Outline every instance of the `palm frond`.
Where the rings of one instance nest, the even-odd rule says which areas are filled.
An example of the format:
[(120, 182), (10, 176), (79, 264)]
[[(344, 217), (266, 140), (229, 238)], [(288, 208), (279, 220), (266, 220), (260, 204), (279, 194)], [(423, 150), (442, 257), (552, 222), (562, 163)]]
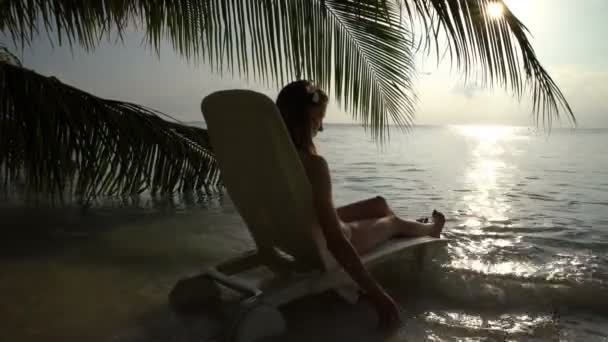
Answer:
[(17, 66), (22, 66), (20, 59), (15, 55), (7, 48), (4, 45), (0, 44), (0, 62), (1, 62)]
[[(415, 96), (412, 90), (412, 78), (415, 72), (410, 48), (411, 42), (396, 6), (387, 6), (385, 11), (378, 13), (378, 6), (362, 1), (328, 0), (320, 1), (295, 0), (291, 1), (245, 1), (234, 5), (235, 16), (217, 17), (225, 23), (226, 30), (220, 30), (220, 41), (229, 41), (226, 56), (228, 70), (232, 70), (233, 61), (247, 71), (252, 64), (256, 79), (273, 81), (278, 87), (292, 79), (312, 79), (325, 89), (331, 89), (339, 103), (357, 119), (370, 128), (373, 136), (383, 139), (391, 122), (403, 127), (411, 126), (413, 120)], [(249, 31), (238, 35), (240, 23), (231, 23), (232, 18), (247, 17)], [(248, 41), (252, 42), (251, 54), (247, 55), (241, 46), (248, 45)], [(215, 60), (218, 65), (223, 60)]]
[(177, 190), (188, 191), (216, 184), (219, 179), (217, 163), (210, 151), (206, 130), (163, 120), (159, 112), (131, 103), (102, 99), (65, 84), (53, 77), (45, 77), (27, 69), (0, 62), (0, 179), (6, 187), (10, 182), (23, 181), (27, 186), (26, 190), (53, 196), (76, 195), (77, 199), (85, 202), (98, 195), (136, 194), (146, 190), (156, 193), (169, 193)]
[[(399, 8), (394, 4), (387, 4), (383, 11), (379, 12), (379, 4), (357, 0), (303, 0), (275, 1), (244, 0), (238, 1), (211, 0), (204, 2), (192, 1), (193, 7), (202, 2), (202, 7), (191, 12), (208, 14), (199, 24), (202, 45), (190, 45), (187, 37), (194, 37), (198, 33), (185, 29), (168, 35), (176, 49), (186, 56), (199, 56), (198, 52), (220, 73), (224, 70), (279, 87), (294, 79), (311, 79), (324, 88), (332, 91), (339, 102), (366, 126), (371, 128), (372, 136), (383, 138), (390, 122), (396, 123), (403, 127), (409, 127), (413, 121), (415, 95), (412, 91), (412, 80), (414, 69), (408, 32), (402, 22)], [(159, 34), (156, 30), (154, 35), (148, 35), (150, 44), (157, 47)], [(185, 15), (186, 9), (179, 12)]]
[(308, 78), (333, 91), (339, 101), (378, 136), (382, 137), (391, 122), (407, 127), (412, 121), (415, 99), (412, 89), (414, 70), (411, 30), (418, 30), (418, 25), (408, 26), (404, 18), (412, 22), (420, 21), (425, 46), (437, 46), (444, 36), (453, 60), (466, 75), (471, 75), (476, 66), (481, 66), (481, 79), (489, 85), (499, 84), (512, 90), (519, 97), (531, 88), (535, 114), (549, 124), (564, 111), (574, 120), (574, 115), (562, 93), (538, 60), (530, 43), (525, 26), (507, 9), (501, 19), (490, 18), (486, 12), (489, 3), (503, 0), (209, 0), (87, 1), (5, 0), (0, 7), (0, 30), (9, 34), (15, 42), (26, 44), (41, 31), (54, 32), (59, 42), (77, 43), (86, 48), (93, 48), (102, 37), (114, 32), (120, 36), (128, 25), (134, 22), (145, 31), (147, 42), (157, 50), (164, 39), (170, 41), (175, 50), (187, 58), (201, 59), (211, 64), (219, 72), (226, 71), (279, 86), (295, 78)]
[[(565, 113), (572, 122), (577, 123), (574, 114), (564, 95), (537, 58), (528, 36), (529, 32), (525, 26), (509, 9), (503, 0), (399, 0), (412, 23), (417, 21), (422, 29), (422, 49), (429, 53), (434, 47), (436, 54), (440, 53), (438, 42), (442, 36), (447, 38), (447, 48), (452, 60), (468, 79), (472, 74), (481, 81), (484, 86), (492, 86), (496, 84), (510, 90), (520, 99), (527, 91), (531, 92), (533, 104), (533, 111), (538, 124), (540, 120), (550, 127), (554, 118), (559, 118), (561, 113)], [(502, 6), (503, 14), (496, 18), (488, 13), (491, 4)], [(477, 66), (481, 67), (480, 71), (475, 70)]]

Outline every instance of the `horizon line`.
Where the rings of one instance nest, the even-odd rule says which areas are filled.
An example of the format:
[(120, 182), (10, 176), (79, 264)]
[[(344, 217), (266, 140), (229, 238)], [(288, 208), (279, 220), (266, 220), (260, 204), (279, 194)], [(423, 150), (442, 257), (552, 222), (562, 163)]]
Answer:
[[(410, 128), (419, 127), (439, 127), (462, 126), (494, 127), (498, 126), (507, 127), (528, 128), (544, 130), (543, 126), (525, 125), (508, 124), (486, 123), (464, 123), (460, 124), (458, 123), (440, 124), (420, 123), (416, 123), (409, 126)], [(575, 130), (579, 129), (594, 130), (608, 129), (608, 127), (593, 127), (579, 126), (577, 127), (552, 127), (547, 130)], [(355, 126), (364, 128), (363, 124), (352, 122), (324, 122), (324, 125), (333, 126)], [(204, 124), (205, 120), (194, 120), (192, 121), (179, 121), (183, 124)], [(398, 128), (399, 126), (395, 124), (390, 124), (387, 126)]]

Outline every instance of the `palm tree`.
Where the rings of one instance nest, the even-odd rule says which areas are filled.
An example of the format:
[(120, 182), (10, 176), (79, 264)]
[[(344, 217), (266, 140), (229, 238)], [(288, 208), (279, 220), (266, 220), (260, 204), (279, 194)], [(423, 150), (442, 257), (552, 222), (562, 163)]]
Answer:
[[(295, 78), (312, 79), (330, 92), (340, 104), (371, 131), (374, 138), (386, 139), (391, 122), (404, 129), (412, 125), (416, 99), (412, 81), (415, 75), (414, 58), (416, 53), (441, 55), (444, 50), (466, 78), (472, 76), (475, 67), (481, 67), (480, 81), (489, 86), (498, 85), (513, 92), (518, 98), (530, 93), (533, 101), (532, 113), (538, 121), (549, 125), (563, 113), (575, 124), (574, 115), (562, 93), (537, 59), (528, 37), (528, 31), (501, 0), (152, 0), (44, 1), (4, 0), (0, 6), (0, 29), (9, 35), (15, 43), (25, 46), (42, 31), (49, 33), (60, 43), (76, 44), (93, 50), (100, 40), (114, 32), (120, 38), (130, 24), (143, 29), (148, 44), (158, 51), (164, 38), (186, 59), (208, 62), (218, 73), (227, 72), (277, 87)], [(38, 102), (18, 109), (15, 97), (26, 93), (8, 92), (5, 88), (35, 84), (51, 87), (51, 80), (15, 72), (11, 79), (1, 76), (0, 119), (14, 125), (24, 119), (25, 110), (33, 117), (46, 117), (48, 129), (69, 126), (81, 129), (75, 123), (88, 122), (89, 144), (80, 158), (93, 158), (87, 153), (91, 149), (113, 154), (118, 149), (96, 146), (108, 143), (102, 132), (113, 132), (130, 127), (141, 129), (145, 120), (125, 118), (134, 113), (153, 114), (133, 105), (105, 101), (92, 97), (80, 97), (81, 101), (91, 101), (91, 112), (73, 105), (67, 113), (60, 110), (65, 105), (79, 103), (68, 98), (56, 100), (54, 107), (45, 107), (53, 93), (38, 93)], [(117, 169), (111, 161), (98, 166), (87, 186), (89, 195), (98, 194), (96, 185), (108, 174), (143, 168), (150, 161), (135, 154), (125, 159), (123, 169)], [(64, 184), (67, 178), (54, 179), (34, 172), (33, 184), (36, 189), (52, 190), (51, 183)], [(104, 124), (100, 115), (119, 112), (125, 120), (113, 126)], [(140, 187), (125, 180), (111, 189), (132, 191)], [(42, 155), (24, 155), (25, 167), (32, 167)], [(65, 153), (62, 164), (50, 164), (44, 167), (69, 168), (71, 158)], [(6, 170), (16, 170), (12, 157), (1, 156)], [(489, 6), (502, 6), (501, 16), (488, 15)], [(180, 166), (171, 166), (175, 176), (185, 179), (192, 174), (175, 171)], [(188, 135), (167, 136), (165, 142), (169, 143)], [(57, 157), (56, 150), (45, 152), (44, 158)], [(170, 191), (170, 183), (162, 183), (163, 190)], [(192, 182), (183, 181), (182, 188), (189, 188)], [(69, 146), (75, 141), (67, 139), (62, 144)], [(16, 70), (3, 66), (3, 70)], [(117, 141), (113, 146), (123, 146)], [(205, 145), (197, 146), (206, 151)]]

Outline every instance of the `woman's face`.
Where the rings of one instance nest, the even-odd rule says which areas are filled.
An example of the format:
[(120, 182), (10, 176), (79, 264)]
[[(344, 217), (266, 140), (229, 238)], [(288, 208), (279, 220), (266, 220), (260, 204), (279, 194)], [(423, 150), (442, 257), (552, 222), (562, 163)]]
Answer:
[(327, 104), (321, 104), (321, 105), (315, 106), (310, 109), (310, 115), (312, 122), (312, 134), (313, 138), (318, 132), (323, 131), (323, 126), (322, 122), (325, 116)]

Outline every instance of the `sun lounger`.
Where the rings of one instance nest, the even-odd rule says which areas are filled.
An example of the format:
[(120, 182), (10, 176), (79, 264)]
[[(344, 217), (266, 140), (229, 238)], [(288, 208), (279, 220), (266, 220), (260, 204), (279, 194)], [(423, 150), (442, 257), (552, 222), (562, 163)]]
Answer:
[[(249, 326), (255, 329), (261, 329), (257, 320), (262, 320), (266, 330), (257, 335), (276, 333), (285, 328), (280, 314), (276, 308), (295, 299), (332, 289), (349, 301), (356, 301), (359, 292), (353, 281), (339, 266), (324, 246), (324, 240), (319, 231), (315, 234), (311, 228), (316, 223), (311, 188), (300, 160), (274, 102), (265, 95), (250, 90), (229, 90), (214, 93), (203, 99), (201, 107), (206, 123), (213, 151), (219, 163), (222, 179), (229, 195), (241, 216), (255, 243), (257, 249), (208, 269), (205, 274), (215, 282), (243, 294), (247, 298), (245, 307), (258, 309), (258, 315), (263, 312), (266, 318), (250, 318)], [(404, 251), (428, 245), (442, 245), (447, 240), (428, 237), (391, 240), (362, 257), (363, 262), (369, 266), (394, 258)], [(271, 277), (260, 283), (245, 280), (239, 274), (262, 266), (270, 270)], [(250, 331), (245, 334), (242, 328), (240, 337), (256, 335)], [(245, 324), (242, 313), (236, 324)], [(240, 340), (235, 334), (232, 339)]]

